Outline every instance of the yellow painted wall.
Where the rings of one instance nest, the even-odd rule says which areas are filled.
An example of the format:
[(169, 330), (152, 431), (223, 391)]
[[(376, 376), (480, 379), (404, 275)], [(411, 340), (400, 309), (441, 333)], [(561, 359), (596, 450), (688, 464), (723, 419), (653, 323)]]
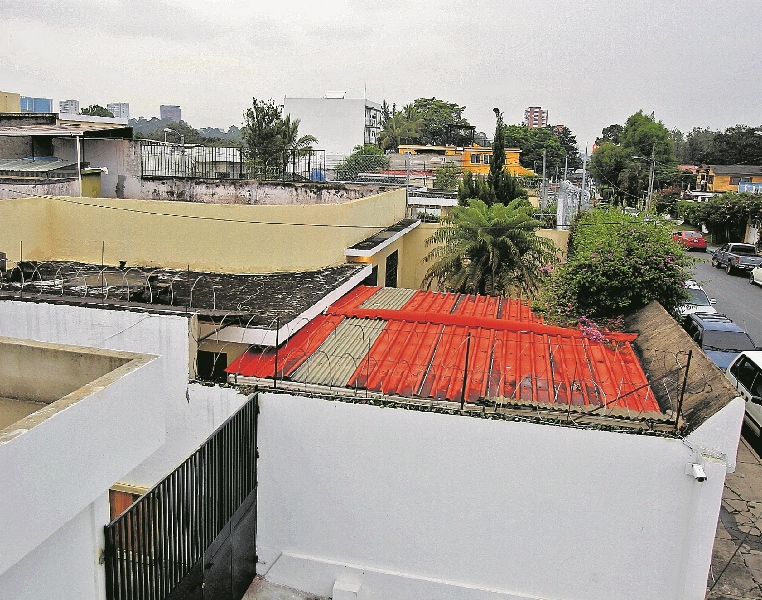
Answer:
[(0, 113), (20, 113), (20, 95), (16, 93), (4, 92), (0, 91)]
[[(403, 252), (400, 253), (400, 278), (397, 286), (407, 288), (419, 288), (427, 271), (431, 264), (424, 262), (424, 258), (431, 251), (432, 247), (426, 247), (425, 240), (431, 236), (439, 226), (437, 223), (422, 223), (418, 227), (405, 235), (402, 239), (404, 243)], [(568, 243), (569, 231), (548, 229), (541, 229), (536, 232), (538, 236), (544, 237), (552, 240), (565, 256)], [(381, 267), (379, 267), (379, 286), (384, 282), (381, 278)]]
[(122, 259), (129, 265), (152, 266), (234, 273), (257, 273), (312, 270), (345, 263), (344, 249), (403, 218), (405, 209), (405, 190), (399, 189), (340, 204), (326, 205), (222, 205), (135, 200), (72, 198), (30, 198), (0, 201), (0, 249), (9, 248), (8, 254), (13, 260), (19, 240), (24, 239), (25, 258), (40, 260), (72, 260), (100, 264), (102, 242), (105, 242), (105, 263), (115, 266)]
[[(730, 185), (730, 175), (713, 175), (713, 184), (708, 186), (708, 191), (721, 192), (727, 192), (729, 191), (738, 192), (738, 184)], [(750, 177), (752, 183), (762, 183), (762, 176), (751, 175)]]

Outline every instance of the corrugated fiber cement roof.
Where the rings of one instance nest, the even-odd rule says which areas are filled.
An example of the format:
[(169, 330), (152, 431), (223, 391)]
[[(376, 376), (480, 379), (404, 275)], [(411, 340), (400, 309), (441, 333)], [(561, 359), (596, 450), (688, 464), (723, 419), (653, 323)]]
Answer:
[[(633, 414), (661, 412), (632, 346), (633, 334), (608, 334), (607, 344), (586, 338), (580, 330), (547, 325), (520, 300), (412, 290), (359, 286), (327, 309), (278, 349), (277, 378), (306, 383), (367, 390), (390, 395), (460, 402), (468, 352), (465, 402), (474, 403), (485, 401), (601, 407), (624, 410)], [(234, 361), (226, 371), (246, 377), (272, 378), (275, 370), (275, 351), (251, 349)]]

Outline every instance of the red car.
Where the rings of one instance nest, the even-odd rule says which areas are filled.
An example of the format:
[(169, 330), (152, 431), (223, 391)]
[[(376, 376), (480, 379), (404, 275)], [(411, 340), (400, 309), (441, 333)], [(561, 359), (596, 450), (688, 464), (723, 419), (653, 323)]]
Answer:
[(706, 240), (702, 234), (698, 232), (689, 230), (685, 230), (681, 231), (677, 231), (672, 233), (673, 240), (681, 245), (688, 250), (706, 250), (707, 246)]

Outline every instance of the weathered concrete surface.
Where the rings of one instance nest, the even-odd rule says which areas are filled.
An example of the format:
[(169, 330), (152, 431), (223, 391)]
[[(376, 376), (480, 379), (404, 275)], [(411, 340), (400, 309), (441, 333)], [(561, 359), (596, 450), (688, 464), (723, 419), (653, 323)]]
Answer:
[(746, 439), (742, 438), (739, 445), (736, 472), (727, 476), (713, 553), (712, 564), (707, 589), (707, 600), (762, 600), (762, 502), (762, 461), (759, 455)]
[(244, 596), (242, 600), (328, 600), (328, 599), (271, 583), (265, 580), (261, 577), (257, 576)]

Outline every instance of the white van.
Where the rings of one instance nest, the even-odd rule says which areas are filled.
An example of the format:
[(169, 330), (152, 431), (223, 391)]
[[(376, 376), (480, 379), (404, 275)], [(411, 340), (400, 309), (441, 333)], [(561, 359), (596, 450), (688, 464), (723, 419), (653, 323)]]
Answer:
[(745, 422), (758, 438), (762, 438), (762, 350), (741, 352), (730, 365), (725, 372), (726, 376), (739, 391), (746, 401), (746, 407)]

